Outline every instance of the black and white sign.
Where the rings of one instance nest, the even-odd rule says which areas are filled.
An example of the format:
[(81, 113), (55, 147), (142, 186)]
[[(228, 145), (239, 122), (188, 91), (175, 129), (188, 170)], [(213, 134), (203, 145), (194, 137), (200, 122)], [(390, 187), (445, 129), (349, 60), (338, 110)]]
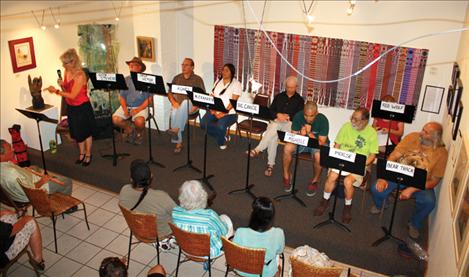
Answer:
[(116, 74), (114, 73), (96, 73), (96, 80), (99, 81), (116, 82)]

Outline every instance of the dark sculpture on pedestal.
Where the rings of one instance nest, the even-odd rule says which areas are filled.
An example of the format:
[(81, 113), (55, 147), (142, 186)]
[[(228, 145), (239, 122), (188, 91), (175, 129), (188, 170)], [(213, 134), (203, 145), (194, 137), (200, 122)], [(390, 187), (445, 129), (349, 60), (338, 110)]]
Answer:
[(42, 90), (41, 91), (42, 85), (42, 77), (31, 79), (30, 75), (28, 75), (28, 79), (29, 89), (32, 96), (32, 101), (33, 109), (35, 110), (39, 110), (44, 108), (45, 106), (44, 101), (41, 94)]

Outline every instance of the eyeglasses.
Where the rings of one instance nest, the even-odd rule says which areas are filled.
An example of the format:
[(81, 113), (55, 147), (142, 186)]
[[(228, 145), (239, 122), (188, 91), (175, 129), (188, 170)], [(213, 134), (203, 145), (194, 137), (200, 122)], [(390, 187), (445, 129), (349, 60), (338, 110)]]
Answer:
[(358, 122), (363, 120), (365, 120), (360, 117), (361, 118), (359, 118), (351, 116), (350, 119), (352, 122)]

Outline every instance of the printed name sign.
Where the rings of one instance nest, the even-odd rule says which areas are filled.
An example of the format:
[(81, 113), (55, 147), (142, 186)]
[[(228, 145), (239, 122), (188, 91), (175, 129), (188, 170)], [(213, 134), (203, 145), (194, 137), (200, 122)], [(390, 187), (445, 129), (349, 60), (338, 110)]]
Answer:
[(194, 92), (193, 95), (194, 100), (200, 102), (214, 105), (214, 97), (207, 95), (199, 93)]
[(284, 141), (292, 143), (297, 145), (306, 146), (307, 148), (309, 138), (305, 136), (302, 136), (300, 135), (287, 132), (285, 134)]
[(386, 170), (406, 175), (412, 177), (414, 176), (415, 171), (415, 167), (410, 166), (390, 161), (387, 161), (386, 164)]
[(99, 81), (103, 81), (116, 82), (116, 74), (112, 73), (96, 73), (96, 80)]
[(187, 91), (193, 91), (193, 88), (189, 86), (177, 85), (172, 84), (171, 87), (171, 89), (173, 93), (186, 95), (187, 93)]
[(332, 157), (342, 160), (348, 161), (351, 162), (355, 162), (355, 160), (356, 154), (352, 152), (342, 150), (334, 148), (330, 148), (329, 152), (329, 156)]
[(236, 110), (237, 110), (253, 114), (259, 114), (259, 106), (258, 104), (254, 104), (242, 102), (240, 102), (238, 100)]
[(394, 112), (397, 113), (404, 114), (405, 109), (405, 105), (396, 103), (382, 101), (381, 104), (380, 109), (386, 111)]
[(139, 73), (137, 73), (137, 80), (140, 82), (151, 84), (156, 84), (156, 80), (155, 76), (148, 75)]

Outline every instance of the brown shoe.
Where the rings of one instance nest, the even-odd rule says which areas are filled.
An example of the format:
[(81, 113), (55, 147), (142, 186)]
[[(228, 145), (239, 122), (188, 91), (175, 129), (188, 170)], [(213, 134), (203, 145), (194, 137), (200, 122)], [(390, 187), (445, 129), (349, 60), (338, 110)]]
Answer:
[(319, 206), (317, 206), (313, 213), (314, 216), (319, 216), (323, 215), (323, 214), (328, 207), (330, 199), (325, 200), (327, 199), (322, 198), (320, 203)]
[(347, 224), (351, 222), (352, 218), (352, 205), (344, 205), (342, 216), (342, 222)]

